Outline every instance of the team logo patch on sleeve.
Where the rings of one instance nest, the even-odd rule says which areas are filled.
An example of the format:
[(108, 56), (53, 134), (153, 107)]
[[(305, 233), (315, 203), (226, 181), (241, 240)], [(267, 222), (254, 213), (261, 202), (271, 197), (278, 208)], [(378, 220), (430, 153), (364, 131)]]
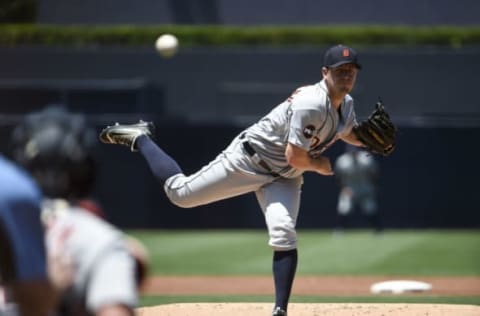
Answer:
[(311, 125), (306, 126), (303, 130), (303, 135), (306, 137), (304, 138), (310, 139), (313, 135), (315, 130), (315, 126)]

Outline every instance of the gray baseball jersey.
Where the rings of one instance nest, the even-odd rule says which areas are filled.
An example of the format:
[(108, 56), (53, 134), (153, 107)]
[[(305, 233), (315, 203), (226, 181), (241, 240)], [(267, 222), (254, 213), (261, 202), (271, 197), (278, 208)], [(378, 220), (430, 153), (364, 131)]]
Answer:
[(279, 105), (257, 123), (247, 129), (247, 136), (258, 154), (271, 166), (273, 170), (285, 177), (296, 177), (302, 172), (289, 166), (286, 160), (285, 153), (287, 143), (291, 143), (310, 152), (311, 155), (318, 155), (324, 151), (340, 137), (349, 134), (356, 121), (352, 98), (348, 94), (342, 103), (339, 112), (331, 106), (325, 82), (322, 81), (316, 84), (299, 88), (285, 101)]
[(347, 95), (342, 103), (340, 113), (330, 105), (326, 84), (322, 81), (316, 84), (299, 88), (285, 101), (277, 106), (257, 123), (251, 126), (237, 136), (225, 150), (206, 166), (192, 175), (177, 174), (166, 180), (164, 187), (166, 194), (173, 203), (181, 207), (192, 207), (205, 204), (254, 191), (265, 217), (270, 237), (269, 244), (276, 250), (286, 250), (295, 249), (297, 244), (295, 227), (299, 209), (301, 188), (303, 182), (302, 171), (289, 166), (284, 153), (289, 142), (310, 152), (312, 156), (320, 154), (340, 137), (349, 133), (355, 123), (355, 117), (352, 98)]
[(137, 305), (137, 292), (135, 276), (135, 264), (126, 247), (124, 236), (120, 231), (108, 223), (84, 210), (72, 206), (62, 200), (50, 200), (45, 203), (42, 217), (46, 225), (46, 242), (49, 261), (49, 272), (54, 283), (68, 294), (67, 304), (76, 310), (84, 308), (92, 314), (105, 304), (118, 303), (133, 307)]

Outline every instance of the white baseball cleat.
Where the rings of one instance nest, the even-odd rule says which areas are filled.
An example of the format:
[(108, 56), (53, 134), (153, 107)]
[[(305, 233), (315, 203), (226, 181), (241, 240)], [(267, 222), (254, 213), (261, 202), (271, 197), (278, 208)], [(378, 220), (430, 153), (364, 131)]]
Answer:
[(279, 307), (276, 307), (273, 311), (272, 316), (287, 316), (287, 312)]
[(135, 124), (121, 124), (117, 123), (112, 126), (108, 126), (104, 129), (102, 131), (99, 136), (100, 141), (107, 144), (117, 144), (124, 145), (130, 147), (131, 151), (137, 151), (135, 144), (136, 139), (141, 135), (145, 135), (149, 137), (153, 137), (155, 128), (153, 122), (145, 122), (141, 120)]

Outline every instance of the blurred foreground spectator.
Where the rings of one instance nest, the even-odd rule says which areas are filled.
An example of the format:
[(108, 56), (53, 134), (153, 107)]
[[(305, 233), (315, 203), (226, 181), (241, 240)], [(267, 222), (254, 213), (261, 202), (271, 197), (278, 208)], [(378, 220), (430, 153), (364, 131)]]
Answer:
[[(41, 204), (42, 198), (40, 191), (31, 177), (23, 170), (10, 161), (0, 155), (0, 285), (0, 315), (47, 316), (55, 301), (54, 291), (49, 282), (47, 274), (45, 249), (43, 241), (44, 235), (40, 219)], [(17, 304), (10, 304), (13, 300)]]
[(45, 238), (48, 256), (48, 270), (50, 279), (60, 294), (60, 301), (56, 309), (57, 315), (90, 316), (132, 316), (137, 305), (139, 288), (145, 276), (147, 264), (145, 251), (137, 251), (138, 245), (132, 251), (130, 239), (118, 229), (100, 217), (103, 212), (88, 196), (95, 180), (96, 166), (92, 154), (96, 139), (96, 133), (88, 127), (85, 117), (80, 114), (69, 113), (61, 107), (51, 106), (39, 112), (28, 115), (12, 134), (12, 156), (33, 174), (47, 198), (43, 202), (42, 219), (45, 229)]

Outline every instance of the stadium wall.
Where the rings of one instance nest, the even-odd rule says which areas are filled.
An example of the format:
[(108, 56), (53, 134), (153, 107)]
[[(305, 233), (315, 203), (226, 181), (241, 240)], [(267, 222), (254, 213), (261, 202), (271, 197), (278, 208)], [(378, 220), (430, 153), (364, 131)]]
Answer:
[(480, 3), (475, 0), (411, 0), (393, 1), (371, 0), (359, 1), (355, 0), (333, 1), (303, 0), (245, 0), (241, 1), (231, 0), (144, 0), (140, 1), (130, 0), (102, 1), (88, 0), (78, 1), (73, 4), (69, 1), (55, 0), (38, 0), (38, 13), (37, 22), (43, 24), (208, 24), (241, 25), (316, 25), (339, 24), (416, 25), (478, 25), (480, 21), (477, 13), (480, 9)]
[[(284, 99), (298, 86), (315, 82), (320, 78), (322, 48), (228, 48), (223, 49), (191, 48), (183, 50), (174, 59), (161, 59), (150, 47), (128, 48), (68, 48), (24, 47), (0, 49), (0, 103), (1, 152), (7, 152), (8, 137), (12, 127), (26, 113), (50, 103), (63, 103), (71, 110), (85, 112), (97, 130), (115, 121), (130, 122), (140, 118), (155, 120), (157, 127), (158, 141), (177, 159), (186, 172), (193, 172), (215, 157), (239, 131)], [(476, 99), (476, 76), (480, 71), (480, 48), (443, 49), (427, 48), (359, 48), (364, 66), (353, 94), (357, 102), (357, 109), (360, 119), (368, 114), (380, 95), (400, 127), (398, 146), (391, 158), (381, 158), (381, 199), (382, 218), (386, 227), (479, 227), (480, 215), (477, 210), (480, 198), (476, 191), (480, 170), (477, 166), (480, 156), (475, 146), (480, 136), (480, 113)], [(101, 166), (94, 196), (102, 203), (113, 222), (127, 228), (263, 227), (263, 220), (253, 194), (193, 209), (179, 209), (166, 202), (160, 185), (155, 182), (141, 156), (129, 153), (127, 148), (99, 145), (96, 153)], [(337, 190), (333, 178), (306, 174), (299, 228), (330, 227), (334, 225)], [(333, 160), (344, 148), (337, 144), (328, 153)], [(359, 226), (366, 224), (360, 216), (353, 223)]]

